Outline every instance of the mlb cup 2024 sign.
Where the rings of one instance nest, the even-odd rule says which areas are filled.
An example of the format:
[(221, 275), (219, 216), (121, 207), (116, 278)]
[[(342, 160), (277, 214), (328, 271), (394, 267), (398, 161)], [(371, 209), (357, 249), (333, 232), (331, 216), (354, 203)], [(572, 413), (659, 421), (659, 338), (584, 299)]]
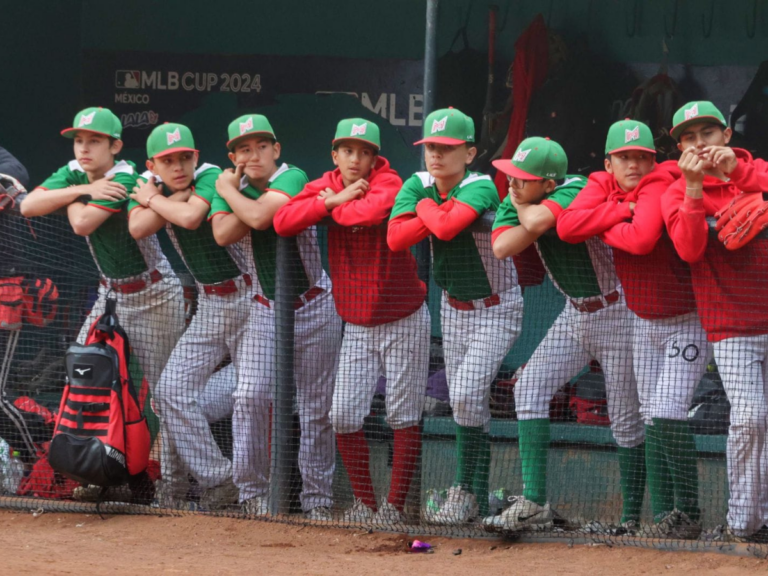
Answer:
[(415, 60), (368, 60), (306, 56), (247, 56), (167, 54), (86, 50), (84, 54), (84, 94), (88, 104), (108, 106), (120, 117), (124, 127), (124, 138), (128, 146), (141, 146), (150, 130), (159, 123), (178, 120), (185, 115), (210, 106), (211, 95), (234, 95), (237, 109), (256, 109), (274, 104), (278, 96), (286, 94), (323, 94), (346, 93), (358, 98), (361, 104), (397, 128), (407, 141), (418, 139), (423, 118), (422, 79), (423, 63)]

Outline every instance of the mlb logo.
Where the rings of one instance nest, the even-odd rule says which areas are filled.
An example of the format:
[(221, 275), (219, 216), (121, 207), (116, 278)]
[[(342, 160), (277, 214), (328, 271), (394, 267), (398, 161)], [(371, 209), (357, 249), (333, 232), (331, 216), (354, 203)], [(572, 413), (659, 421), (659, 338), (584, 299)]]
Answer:
[(167, 144), (170, 145), (174, 143), (175, 142), (180, 142), (181, 140), (180, 132), (179, 128), (177, 128), (172, 132), (166, 133), (167, 140)]
[(364, 135), (366, 134), (367, 127), (367, 123), (362, 123), (364, 124), (358, 125), (353, 124), (351, 130), (351, 136)]
[(512, 160), (518, 162), (524, 162), (531, 151), (531, 149), (524, 150), (520, 149), (518, 149), (514, 156)]
[(434, 120), (431, 130), (431, 133), (442, 131), (446, 128), (447, 121), (448, 115), (439, 120)]
[(82, 115), (79, 121), (78, 126), (79, 127), (88, 126), (86, 125), (91, 125), (95, 116), (96, 111), (94, 111), (89, 114), (85, 115)]
[(699, 114), (698, 108), (698, 104), (694, 104), (691, 108), (684, 110), (685, 120), (688, 120), (697, 117)]
[(240, 135), (242, 135), (248, 132), (253, 129), (253, 118), (251, 117), (245, 122), (241, 122), (239, 125), (239, 129)]
[(141, 72), (137, 70), (117, 70), (115, 73), (115, 84), (116, 88), (125, 89), (136, 89), (141, 87)]
[(632, 141), (639, 140), (640, 137), (639, 126), (637, 126), (632, 130), (625, 129), (625, 143), (628, 143)]

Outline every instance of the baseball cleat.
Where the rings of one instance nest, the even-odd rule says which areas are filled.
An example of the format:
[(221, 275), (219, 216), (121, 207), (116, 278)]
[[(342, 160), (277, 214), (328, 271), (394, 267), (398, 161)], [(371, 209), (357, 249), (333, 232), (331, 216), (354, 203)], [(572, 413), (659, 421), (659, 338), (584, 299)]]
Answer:
[(203, 509), (211, 511), (224, 509), (236, 505), (238, 500), (239, 491), (231, 479), (230, 479), (219, 485), (206, 489), (200, 498), (200, 505)]
[(693, 540), (698, 539), (703, 529), (700, 524), (691, 520), (687, 514), (678, 510), (673, 510), (655, 525), (651, 527), (650, 531), (653, 536), (666, 538), (688, 539)]
[(542, 506), (521, 496), (514, 496), (509, 498), (510, 506), (500, 515), (488, 517), (483, 520), (484, 527), (489, 531), (512, 532), (531, 530), (531, 531), (544, 530), (555, 526), (565, 524), (565, 520), (554, 511), (549, 502)]
[(333, 522), (333, 516), (330, 508), (325, 506), (317, 506), (304, 513), (304, 517), (309, 520), (319, 522)]
[(244, 514), (255, 516), (263, 516), (267, 515), (269, 510), (268, 505), (268, 500), (266, 496), (256, 496), (241, 502), (241, 508)]
[(193, 511), (197, 510), (197, 504), (186, 499), (186, 490), (187, 486), (183, 489), (173, 483), (159, 480), (155, 484), (155, 494), (152, 506), (156, 508), (167, 509)]
[(363, 503), (361, 499), (356, 499), (352, 507), (351, 507), (344, 512), (342, 519), (343, 523), (348, 524), (370, 523), (374, 517), (374, 513), (372, 509)]
[(406, 522), (405, 516), (393, 505), (384, 498), (372, 520), (373, 523), (383, 527), (395, 528), (402, 527)]
[(479, 508), (475, 495), (457, 485), (448, 489), (447, 496), (444, 502), (436, 512), (433, 512), (428, 509), (425, 515), (425, 520), (431, 524), (451, 526), (465, 524), (477, 518), (479, 512)]

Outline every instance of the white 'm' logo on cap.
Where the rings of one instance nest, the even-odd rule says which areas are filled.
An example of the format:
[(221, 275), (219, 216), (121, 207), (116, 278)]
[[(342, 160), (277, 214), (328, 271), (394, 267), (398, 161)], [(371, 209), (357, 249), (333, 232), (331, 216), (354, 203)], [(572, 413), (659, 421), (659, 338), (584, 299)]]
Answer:
[(246, 122), (240, 122), (239, 127), (240, 135), (242, 135), (249, 131), (253, 129), (253, 119), (254, 118), (250, 117), (249, 118)]
[(431, 130), (431, 133), (433, 133), (444, 130), (446, 127), (448, 115), (439, 120), (434, 120)]
[(167, 144), (170, 145), (174, 143), (175, 142), (179, 142), (181, 141), (181, 137), (179, 128), (178, 127), (172, 132), (166, 133), (167, 140)]
[(78, 127), (80, 127), (92, 124), (96, 111), (94, 111), (89, 114), (85, 115), (86, 114), (82, 115), (78, 124)]
[(367, 123), (364, 123), (360, 125), (357, 125), (353, 123), (351, 130), (351, 136), (361, 135), (365, 135), (366, 133), (367, 127)]
[(518, 149), (513, 157), (513, 160), (519, 162), (524, 162), (531, 151), (531, 149), (524, 150), (520, 149)]
[(698, 103), (694, 104), (691, 108), (687, 109), (684, 111), (685, 119), (686, 120), (697, 117), (699, 114), (698, 107)]
[(640, 136), (639, 126), (637, 126), (632, 130), (625, 129), (625, 143), (627, 143), (635, 140), (639, 140)]

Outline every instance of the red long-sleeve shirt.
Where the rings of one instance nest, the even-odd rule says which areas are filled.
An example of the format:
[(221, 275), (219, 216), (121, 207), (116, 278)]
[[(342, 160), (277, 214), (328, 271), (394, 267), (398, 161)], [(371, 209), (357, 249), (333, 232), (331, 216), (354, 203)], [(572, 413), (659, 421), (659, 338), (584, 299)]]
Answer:
[(711, 233), (705, 219), (724, 207), (741, 191), (759, 193), (768, 188), (768, 163), (762, 160), (753, 160), (749, 152), (741, 149), (734, 149), (738, 159), (738, 166), (730, 175), (730, 180), (726, 182), (710, 176), (705, 176), (703, 199), (693, 199), (687, 196), (685, 179), (681, 178), (672, 184), (662, 198), (662, 214), (672, 241), (679, 255), (691, 265), (693, 288), (702, 322), (710, 341), (716, 342), (731, 337), (760, 335), (768, 333), (768, 308), (765, 304), (765, 286), (768, 275), (768, 240), (756, 239), (737, 251), (730, 251)]
[(375, 326), (395, 321), (411, 315), (423, 304), (427, 288), (417, 275), (416, 262), (409, 250), (394, 252), (387, 246), (387, 228), (377, 226), (388, 218), (396, 196), (403, 183), (384, 157), (379, 157), (368, 178), (370, 188), (363, 197), (344, 203), (329, 212), (325, 207), (325, 201), (317, 197), (327, 187), (338, 193), (345, 189), (340, 171), (327, 172), (320, 178), (307, 184), (302, 192), (280, 209), (275, 216), (273, 223), (278, 235), (293, 236), (329, 216), (341, 226), (328, 227), (328, 249), (330, 273), (334, 286), (334, 300), (339, 315), (347, 322), (364, 326)]
[[(613, 248), (615, 269), (624, 289), (628, 307), (639, 316), (646, 319), (670, 318), (696, 310), (689, 266), (677, 255), (665, 230), (661, 210), (661, 197), (675, 180), (674, 172), (679, 173), (674, 162), (659, 166), (641, 180), (632, 192), (626, 192), (620, 188), (614, 176), (606, 172), (597, 172), (590, 175), (588, 184), (560, 216), (557, 227), (559, 236), (570, 243), (584, 236), (583, 228), (587, 228)], [(628, 210), (630, 201), (635, 203), (634, 214), (615, 222), (615, 215), (623, 214), (624, 209)], [(598, 219), (604, 215), (604, 222)]]

